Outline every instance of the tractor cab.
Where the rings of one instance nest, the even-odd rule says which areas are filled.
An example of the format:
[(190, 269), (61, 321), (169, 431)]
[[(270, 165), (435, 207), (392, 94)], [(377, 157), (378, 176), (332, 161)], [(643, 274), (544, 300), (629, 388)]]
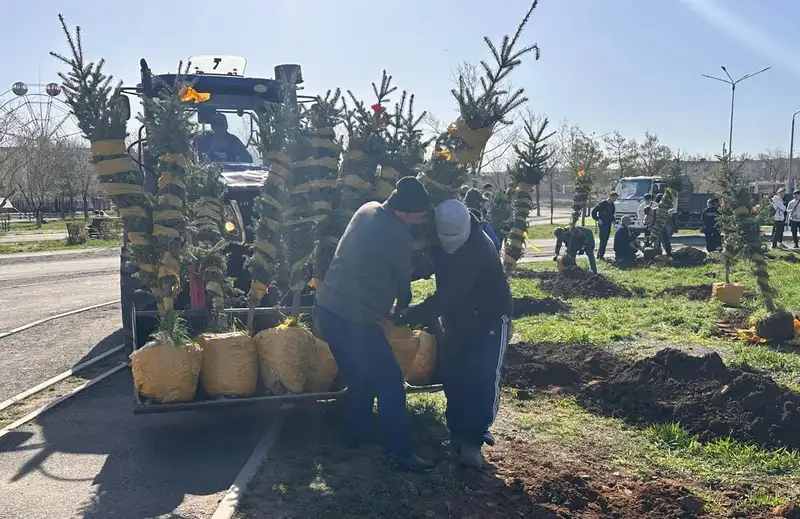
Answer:
[[(250, 150), (257, 147), (257, 113), (267, 102), (278, 103), (286, 99), (296, 104), (298, 98), (311, 99), (297, 94), (303, 81), (300, 65), (286, 64), (274, 66), (275, 79), (244, 76), (247, 63), (244, 57), (200, 55), (189, 58), (189, 72), (185, 77), (188, 88), (182, 92), (182, 99), (194, 113), (193, 118), (197, 126), (193, 144), (199, 155), (218, 164), (221, 170), (221, 178), (227, 186), (224, 228), (229, 245), (229, 275), (237, 280), (236, 284), (239, 289), (246, 289), (249, 282), (243, 263), (253, 239), (253, 204), (269, 173), (269, 165), (264, 160), (254, 156)], [(141, 82), (135, 87), (124, 87), (121, 92), (156, 100), (164, 88), (174, 86), (177, 74), (154, 74), (143, 58), (140, 62)], [(137, 140), (129, 146), (128, 151), (140, 167), (145, 188), (153, 194), (157, 188), (156, 157), (148, 152), (146, 131), (143, 124), (138, 131)], [(241, 139), (227, 131), (237, 121), (243, 121), (246, 137)], [(130, 101), (123, 96), (122, 101), (130, 113)], [(291, 92), (283, 93), (284, 85), (294, 85)]]

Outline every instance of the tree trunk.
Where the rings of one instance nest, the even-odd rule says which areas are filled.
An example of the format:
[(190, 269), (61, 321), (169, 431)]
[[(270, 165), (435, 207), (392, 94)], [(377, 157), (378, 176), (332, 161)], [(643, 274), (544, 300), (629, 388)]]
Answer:
[(82, 196), (83, 207), (84, 219), (88, 219), (89, 215), (88, 208), (88, 198), (87, 194), (84, 193)]
[(535, 190), (536, 196), (536, 207), (537, 217), (541, 217), (540, 202), (540, 183), (537, 183), (535, 187), (536, 191)]
[(553, 225), (554, 215), (554, 193), (553, 188), (554, 190), (553, 179), (553, 172), (550, 173), (549, 180), (549, 184), (550, 206), (550, 224)]

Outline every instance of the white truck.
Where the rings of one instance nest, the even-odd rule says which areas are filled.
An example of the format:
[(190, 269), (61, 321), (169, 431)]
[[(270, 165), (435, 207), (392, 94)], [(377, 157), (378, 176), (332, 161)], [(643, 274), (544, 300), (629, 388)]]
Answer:
[[(623, 216), (630, 216), (633, 222), (633, 227), (637, 233), (644, 230), (644, 221), (638, 213), (638, 208), (643, 203), (645, 194), (652, 194), (654, 199), (658, 194), (662, 194), (666, 191), (667, 185), (663, 177), (657, 176), (634, 176), (621, 178), (617, 183), (615, 191), (620, 195), (615, 205), (615, 219), (618, 224)], [(702, 224), (701, 215), (711, 194), (707, 193), (694, 193), (692, 182), (688, 177), (683, 177), (676, 202), (670, 212), (671, 217), (667, 222), (672, 234), (680, 228), (693, 229), (699, 229)]]

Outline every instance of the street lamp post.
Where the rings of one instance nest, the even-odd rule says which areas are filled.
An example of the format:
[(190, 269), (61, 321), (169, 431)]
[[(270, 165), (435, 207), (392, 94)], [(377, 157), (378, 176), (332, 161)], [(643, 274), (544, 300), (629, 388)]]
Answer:
[(704, 74), (700, 74), (704, 77), (722, 82), (731, 85), (731, 99), (730, 122), (728, 150), (729, 156), (732, 156), (732, 143), (734, 116), (735, 96), (736, 84), (761, 73), (765, 72), (771, 68), (770, 66), (756, 72), (747, 74), (736, 80), (734, 80), (728, 72), (725, 66), (721, 66), (721, 68), (725, 73), (728, 79), (726, 79)]
[[(787, 177), (787, 184), (793, 180), (793, 150), (795, 127), (795, 117), (800, 113), (800, 109), (792, 114), (791, 134), (790, 138), (789, 159), (789, 169)], [(787, 186), (787, 190), (788, 189), (793, 186)]]

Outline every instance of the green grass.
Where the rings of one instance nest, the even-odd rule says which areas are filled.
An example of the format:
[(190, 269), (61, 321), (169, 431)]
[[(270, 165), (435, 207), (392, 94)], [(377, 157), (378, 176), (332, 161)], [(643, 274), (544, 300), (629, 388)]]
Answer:
[(0, 243), (0, 255), (7, 254), (21, 253), (44, 252), (98, 248), (115, 247), (121, 247), (121, 240), (105, 240), (89, 239), (86, 243), (79, 245), (67, 245), (65, 240), (49, 240), (28, 242), (8, 243)]
[(707, 501), (710, 508), (715, 508), (715, 501), (723, 501), (723, 496), (707, 490), (705, 481), (714, 480), (732, 484), (750, 484), (754, 487), (735, 505), (734, 509), (744, 511), (774, 507), (784, 503), (796, 494), (800, 480), (800, 452), (783, 449), (768, 450), (726, 439), (703, 443), (676, 424), (660, 424), (645, 428), (632, 427), (619, 420), (594, 415), (579, 405), (574, 398), (538, 393), (529, 401), (506, 401), (500, 421), (515, 427), (536, 441), (538, 455), (543, 459), (568, 462), (572, 459), (591, 459), (596, 463), (602, 463), (609, 473), (616, 471), (632, 471), (644, 476), (655, 475), (680, 479)]
[[(71, 218), (59, 219), (47, 219), (46, 223), (43, 224), (42, 227), (37, 229), (34, 221), (26, 221), (12, 220), (11, 223), (9, 234), (18, 233), (43, 233), (66, 232), (66, 223), (73, 221), (85, 221), (83, 215), (77, 215)], [(5, 233), (0, 233), (0, 235), (7, 234)]]

